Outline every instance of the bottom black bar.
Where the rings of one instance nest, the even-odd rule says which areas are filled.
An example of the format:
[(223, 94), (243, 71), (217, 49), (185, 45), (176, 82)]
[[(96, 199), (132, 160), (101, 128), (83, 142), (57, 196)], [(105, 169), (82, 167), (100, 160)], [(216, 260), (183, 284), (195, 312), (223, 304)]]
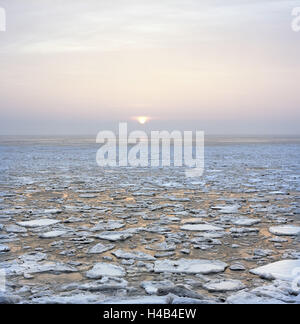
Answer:
[[(234, 314), (239, 318), (238, 314), (233, 312), (232, 305), (142, 305), (0, 305), (1, 317), (6, 318), (5, 315), (12, 321), (27, 320), (31, 323), (40, 323), (45, 320), (51, 323), (61, 322), (65, 321), (69, 323), (73, 321), (85, 323), (108, 323), (112, 321), (116, 322), (141, 323), (149, 320), (165, 322), (174, 321), (179, 321), (183, 323), (196, 321), (200, 324), (206, 317), (212, 320), (217, 319), (220, 315), (224, 318), (228, 318), (234, 322)], [(257, 312), (247, 312), (247, 320), (257, 320)], [(220, 310), (212, 308), (215, 307), (223, 307)], [(15, 306), (18, 308), (13, 309)]]

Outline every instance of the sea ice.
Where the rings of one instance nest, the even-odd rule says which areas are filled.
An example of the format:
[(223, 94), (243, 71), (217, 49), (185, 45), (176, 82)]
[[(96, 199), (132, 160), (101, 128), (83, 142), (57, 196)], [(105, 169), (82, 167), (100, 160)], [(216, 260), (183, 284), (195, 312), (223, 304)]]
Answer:
[(60, 223), (60, 220), (48, 219), (38, 219), (36, 220), (20, 222), (17, 222), (17, 225), (25, 227), (33, 228), (38, 227), (54, 225), (55, 224)]
[(214, 210), (218, 210), (220, 213), (225, 214), (232, 214), (237, 213), (240, 207), (239, 205), (233, 205), (231, 206), (216, 206), (211, 208)]
[(284, 226), (280, 226), (270, 227), (269, 229), (270, 233), (275, 234), (273, 235), (284, 236), (295, 236), (300, 235), (300, 227), (296, 226), (288, 225)]
[(8, 246), (0, 244), (0, 253), (3, 252), (9, 252), (10, 250), (10, 248)]
[(284, 261), (280, 261), (273, 263), (254, 269), (250, 270), (250, 273), (260, 276), (262, 278), (270, 280), (278, 279), (291, 281), (299, 277), (300, 261), (300, 260), (282, 260)]
[(60, 231), (56, 230), (58, 231), (52, 231), (41, 234), (39, 237), (45, 239), (50, 239), (59, 237), (64, 235), (68, 232), (66, 231)]
[(86, 273), (86, 277), (92, 279), (99, 279), (105, 276), (112, 277), (122, 277), (126, 274), (124, 268), (113, 264), (105, 263), (96, 263), (93, 268)]
[(92, 228), (91, 227), (91, 231), (109, 231), (122, 228), (126, 225), (121, 221), (113, 221), (111, 220), (107, 222), (100, 221), (97, 225)]
[(96, 236), (100, 239), (116, 242), (114, 241), (124, 241), (127, 239), (132, 237), (133, 235), (125, 231), (121, 231), (119, 232), (103, 232), (100, 234)]
[(199, 274), (210, 274), (224, 272), (227, 266), (227, 264), (223, 262), (219, 261), (204, 260), (198, 259), (181, 259), (177, 260), (166, 260), (156, 261), (155, 264), (154, 271), (157, 273), (178, 273)]
[(156, 260), (156, 258), (149, 254), (148, 254), (141, 252), (128, 252), (124, 250), (118, 250), (114, 252), (111, 253), (114, 255), (118, 258), (124, 259), (128, 259), (146, 261), (152, 261)]
[(201, 232), (210, 231), (223, 231), (224, 229), (220, 227), (215, 226), (208, 224), (193, 224), (189, 225), (189, 224), (187, 225), (183, 225), (181, 228), (181, 230), (192, 231), (197, 231)]
[(14, 224), (6, 226), (5, 230), (6, 230), (7, 233), (25, 233), (27, 232), (26, 228), (16, 225), (12, 225)]
[(113, 249), (115, 248), (115, 245), (113, 244), (109, 244), (105, 245), (101, 243), (98, 244), (88, 250), (88, 253), (91, 254), (100, 254)]
[(211, 292), (220, 292), (235, 291), (244, 289), (246, 287), (241, 281), (237, 280), (213, 280), (209, 282), (204, 284), (203, 287), (205, 289)]
[(254, 305), (259, 304), (268, 304), (272, 305), (281, 304), (285, 304), (285, 303), (276, 299), (258, 296), (252, 293), (242, 291), (228, 297), (226, 301), (229, 304), (241, 304), (239, 305), (248, 304)]
[(164, 281), (145, 281), (141, 283), (141, 287), (145, 289), (146, 293), (150, 295), (154, 295), (157, 294), (159, 288), (168, 288), (174, 286), (174, 285), (171, 281), (167, 280)]
[(259, 219), (243, 218), (232, 219), (232, 224), (239, 226), (250, 226), (260, 223), (261, 220)]

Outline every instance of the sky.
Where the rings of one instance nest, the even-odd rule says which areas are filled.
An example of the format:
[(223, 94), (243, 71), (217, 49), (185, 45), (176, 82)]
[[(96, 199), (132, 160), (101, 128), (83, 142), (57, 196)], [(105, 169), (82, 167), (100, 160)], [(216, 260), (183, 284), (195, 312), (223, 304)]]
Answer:
[(0, 134), (19, 135), (95, 134), (104, 129), (112, 129), (120, 122), (130, 121), (132, 127), (140, 127), (132, 120), (132, 116), (148, 116), (152, 119), (142, 127), (155, 130), (191, 130), (198, 129), (210, 134), (276, 134), (299, 135), (300, 105), (300, 32), (294, 32), (291, 27), (293, 7), (300, 7), (300, 1), (287, 0), (65, 0), (0, 0), (0, 6), (6, 10), (6, 32), (0, 32)]

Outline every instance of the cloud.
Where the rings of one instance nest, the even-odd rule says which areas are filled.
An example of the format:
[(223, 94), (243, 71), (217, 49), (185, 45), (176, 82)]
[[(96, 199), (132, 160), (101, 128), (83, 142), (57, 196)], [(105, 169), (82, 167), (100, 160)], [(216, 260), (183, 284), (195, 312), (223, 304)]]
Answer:
[(143, 49), (159, 47), (178, 46), (189, 43), (198, 43), (217, 40), (234, 35), (249, 29), (260, 20), (260, 27), (264, 25), (263, 20), (276, 19), (278, 14), (285, 15), (282, 9), (297, 3), (297, 1), (263, 1), (231, 0), (227, 1), (209, 0), (200, 1), (196, 0), (168, 0), (164, 1), (152, 0), (122, 0), (106, 1), (102, 0), (72, 1), (45, 0), (41, 2), (37, 0), (28, 0), (24, 2), (17, 0), (10, 0), (7, 4), (7, 10), (10, 20), (9, 29), (6, 39), (0, 41), (0, 52), (29, 53), (44, 53), (104, 51), (109, 51), (127, 49)]
[(8, 128), (17, 120), (22, 132), (23, 123), (30, 130), (32, 125), (43, 123), (50, 129), (55, 123), (77, 119), (86, 121), (87, 129), (90, 122), (97, 124), (97, 119), (110, 120), (135, 115), (154, 115), (166, 120), (169, 116), (180, 121), (188, 115), (193, 120), (205, 119), (221, 123), (229, 116), (236, 120), (236, 126), (246, 124), (251, 116), (252, 123), (263, 118), (276, 114), (278, 120), (295, 120), (299, 117), (300, 49), (299, 34), (291, 31), (291, 10), (300, 2), (292, 0), (141, 0), (1, 0), (7, 12), (8, 23), (7, 31), (0, 34), (0, 99), (0, 126)]

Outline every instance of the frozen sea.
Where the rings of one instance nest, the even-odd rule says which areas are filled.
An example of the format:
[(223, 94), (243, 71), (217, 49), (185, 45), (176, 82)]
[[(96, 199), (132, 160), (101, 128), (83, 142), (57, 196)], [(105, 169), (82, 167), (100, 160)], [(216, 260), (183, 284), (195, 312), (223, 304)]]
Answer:
[[(285, 138), (273, 137), (208, 137), (205, 146), (205, 175), (198, 180), (203, 190), (207, 182), (213, 184), (217, 189), (223, 189), (229, 186), (230, 190), (247, 190), (257, 185), (260, 190), (286, 190), (299, 191), (300, 149), (300, 138), (294, 137)], [(44, 180), (47, 175), (62, 175), (67, 181), (68, 176), (79, 177), (81, 181), (89, 182), (91, 176), (95, 182), (102, 179), (107, 169), (101, 169), (96, 162), (96, 154), (101, 145), (96, 143), (93, 137), (8, 137), (0, 136), (0, 180), (3, 186), (7, 184), (26, 185), (36, 181)], [(181, 174), (185, 168), (164, 167), (166, 172), (177, 173), (173, 178), (180, 183), (186, 183), (184, 178), (177, 178), (177, 174)], [(157, 179), (155, 175), (157, 170), (148, 167), (150, 174), (154, 176), (155, 181), (163, 181), (163, 171)], [(126, 172), (126, 168), (117, 168), (106, 173)], [(147, 169), (128, 167), (135, 172), (146, 171)]]
[[(292, 277), (287, 280), (270, 273), (263, 275), (252, 269), (282, 261), (300, 260), (300, 137), (207, 137), (205, 147), (205, 170), (202, 178), (186, 178), (183, 167), (137, 168), (100, 168), (96, 162), (96, 154), (99, 146), (92, 137), (1, 137), (0, 139), (0, 270), (4, 268), (6, 279), (5, 292), (0, 294), (5, 302), (28, 303), (100, 303), (130, 301), (134, 303), (183, 303), (187, 301), (203, 303), (299, 303), (298, 292), (291, 293)], [(41, 220), (56, 220), (46, 225)]]

